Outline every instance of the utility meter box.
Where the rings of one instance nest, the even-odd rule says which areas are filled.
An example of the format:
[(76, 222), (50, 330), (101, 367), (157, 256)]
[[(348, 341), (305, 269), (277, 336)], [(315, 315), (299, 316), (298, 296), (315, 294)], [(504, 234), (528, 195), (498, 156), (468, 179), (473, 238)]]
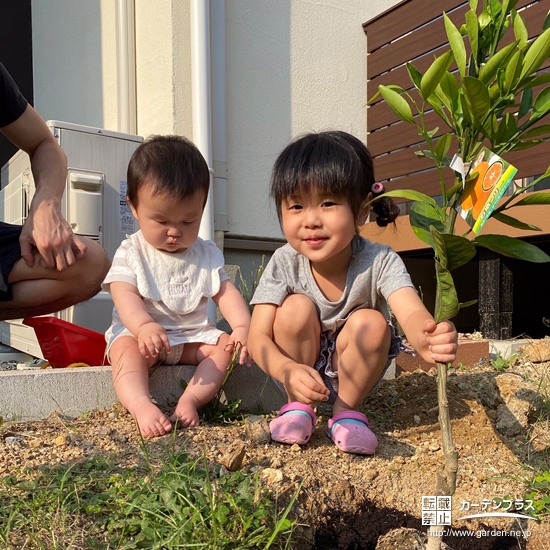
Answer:
[[(67, 156), (68, 170), (65, 191), (62, 202), (62, 212), (75, 233), (93, 239), (102, 245), (111, 261), (118, 246), (125, 237), (138, 229), (137, 223), (125, 201), (127, 168), (131, 155), (144, 139), (139, 136), (58, 121), (48, 121), (47, 124)], [(19, 150), (1, 169), (0, 220), (11, 224), (24, 224), (35, 189), (28, 155)], [(110, 324), (113, 305), (109, 293), (101, 292), (92, 299), (57, 313), (56, 317), (99, 332), (104, 332)], [(35, 356), (42, 357), (41, 350), (32, 328), (22, 324), (21, 320), (0, 322), (0, 342)]]

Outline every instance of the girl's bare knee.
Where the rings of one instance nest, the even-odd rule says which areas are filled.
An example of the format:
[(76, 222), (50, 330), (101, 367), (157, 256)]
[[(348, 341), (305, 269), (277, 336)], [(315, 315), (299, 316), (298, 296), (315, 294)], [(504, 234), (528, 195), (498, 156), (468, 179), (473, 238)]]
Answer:
[(301, 332), (305, 329), (309, 330), (318, 323), (318, 317), (316, 308), (311, 299), (304, 295), (298, 294), (293, 294), (286, 297), (281, 306), (277, 309), (273, 328), (274, 332), (296, 334)]
[(351, 314), (346, 322), (342, 331), (348, 341), (351, 340), (358, 342), (368, 348), (389, 345), (390, 337), (390, 329), (387, 320), (379, 311), (370, 309), (360, 309)]

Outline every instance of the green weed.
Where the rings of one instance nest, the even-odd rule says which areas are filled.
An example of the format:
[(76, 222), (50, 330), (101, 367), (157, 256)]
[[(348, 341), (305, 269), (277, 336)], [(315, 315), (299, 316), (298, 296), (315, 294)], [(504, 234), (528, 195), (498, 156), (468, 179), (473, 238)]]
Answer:
[(513, 362), (517, 357), (517, 354), (512, 354), (507, 360), (498, 353), (495, 359), (490, 359), (490, 363), (493, 368), (498, 372), (504, 372), (510, 367)]
[(532, 479), (528, 481), (528, 488), (532, 490), (524, 496), (524, 500), (532, 501), (534, 510), (530, 510), (525, 513), (528, 513), (537, 519), (542, 519), (542, 517), (550, 515), (550, 471), (543, 471)]
[(150, 464), (136, 468), (118, 467), (115, 462), (101, 458), (95, 458), (73, 464), (42, 467), (28, 480), (29, 472), (16, 473), (0, 480), (0, 546), (5, 549), (40, 548), (55, 550), (78, 548), (130, 550), (144, 548), (168, 550), (184, 548), (198, 548), (208, 550), (231, 549), (281, 549), (289, 546), (295, 524), (288, 517), (300, 487), (283, 511), (277, 510), (277, 501), (260, 486), (257, 472), (253, 476), (240, 471), (220, 478), (209, 472), (206, 459), (190, 460), (187, 454), (176, 451), (175, 446), (156, 469)]

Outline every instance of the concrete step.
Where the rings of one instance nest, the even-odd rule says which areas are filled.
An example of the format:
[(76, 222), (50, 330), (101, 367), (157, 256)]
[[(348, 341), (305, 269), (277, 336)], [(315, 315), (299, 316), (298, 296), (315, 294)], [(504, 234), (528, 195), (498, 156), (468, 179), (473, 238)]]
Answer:
[[(118, 401), (112, 383), (112, 371), (110, 366), (95, 367), (44, 369), (0, 372), (0, 415), (6, 420), (37, 420), (47, 417), (54, 411), (59, 411), (69, 416), (77, 416), (93, 409), (109, 409)], [(286, 401), (286, 396), (274, 382), (257, 365), (250, 367), (236, 366), (225, 388), (226, 401), (241, 400), (240, 409), (248, 411), (270, 413), (279, 409)], [(189, 381), (195, 371), (195, 367), (186, 365), (162, 366), (151, 369), (150, 384), (151, 394), (160, 405), (170, 406), (176, 403), (182, 392), (181, 380)], [(395, 378), (395, 364), (391, 364), (385, 378)]]

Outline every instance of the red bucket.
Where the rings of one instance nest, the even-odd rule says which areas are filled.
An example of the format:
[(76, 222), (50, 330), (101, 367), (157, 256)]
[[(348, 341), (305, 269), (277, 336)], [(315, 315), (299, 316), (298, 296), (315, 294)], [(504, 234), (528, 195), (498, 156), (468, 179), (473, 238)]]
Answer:
[(105, 338), (103, 334), (54, 317), (29, 317), (22, 320), (24, 324), (33, 327), (44, 357), (53, 368), (61, 368), (82, 363), (91, 366), (100, 366), (109, 364), (105, 354), (106, 348)]

